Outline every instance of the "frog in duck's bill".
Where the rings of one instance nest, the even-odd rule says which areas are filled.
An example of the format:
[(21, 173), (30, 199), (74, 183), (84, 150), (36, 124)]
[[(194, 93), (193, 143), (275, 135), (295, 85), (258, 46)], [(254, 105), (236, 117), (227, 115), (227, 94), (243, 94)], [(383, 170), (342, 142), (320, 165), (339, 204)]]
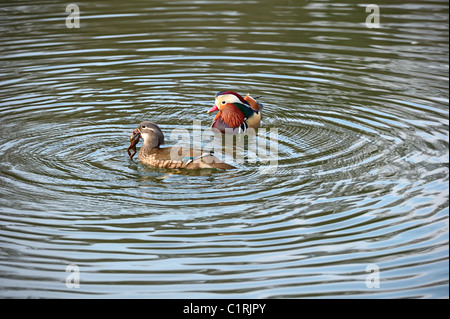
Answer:
[[(136, 153), (137, 151), (136, 146), (138, 143), (140, 139), (140, 133), (138, 129), (134, 129), (136, 130), (133, 130), (130, 136), (130, 144), (128, 148), (127, 149), (130, 159), (132, 159)], [(133, 150), (133, 153), (131, 154), (130, 150)]]

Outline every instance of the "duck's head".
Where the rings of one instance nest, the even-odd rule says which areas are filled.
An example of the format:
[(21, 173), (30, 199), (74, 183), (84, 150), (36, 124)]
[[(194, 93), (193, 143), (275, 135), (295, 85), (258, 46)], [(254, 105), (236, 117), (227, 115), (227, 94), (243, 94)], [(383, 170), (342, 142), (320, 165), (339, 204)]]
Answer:
[(249, 104), (242, 96), (235, 92), (231, 91), (220, 91), (222, 92), (218, 92), (215, 96), (215, 105), (207, 112), (210, 113), (215, 111), (219, 111), (226, 107), (227, 103), (238, 103), (246, 105), (250, 105)]
[(147, 147), (154, 148), (158, 148), (161, 146), (160, 145), (164, 144), (164, 136), (161, 130), (158, 125), (150, 121), (144, 121), (139, 124), (139, 125), (137, 129), (144, 140), (144, 145), (147, 145)]

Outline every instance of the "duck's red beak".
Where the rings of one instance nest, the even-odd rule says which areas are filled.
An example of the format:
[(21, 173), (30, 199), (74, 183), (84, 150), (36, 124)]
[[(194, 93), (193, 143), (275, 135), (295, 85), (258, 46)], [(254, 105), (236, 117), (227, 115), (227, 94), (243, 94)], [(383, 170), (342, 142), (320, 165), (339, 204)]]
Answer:
[(214, 112), (219, 110), (217, 106), (215, 105), (206, 113), (209, 113)]

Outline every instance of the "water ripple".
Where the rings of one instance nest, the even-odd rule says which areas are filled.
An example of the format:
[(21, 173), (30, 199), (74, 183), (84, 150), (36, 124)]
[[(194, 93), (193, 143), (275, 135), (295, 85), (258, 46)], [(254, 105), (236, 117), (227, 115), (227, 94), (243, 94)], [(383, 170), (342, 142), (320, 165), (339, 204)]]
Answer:
[[(82, 8), (82, 27), (78, 30), (67, 29), (56, 4), (1, 4), (0, 16), (2, 35), (0, 50), (0, 190), (0, 295), (4, 297), (141, 297), (176, 298), (188, 295), (192, 298), (293, 298), (310, 297), (425, 298), (448, 297), (448, 47), (447, 4), (439, 1), (427, 4), (380, 4), (384, 15), (381, 29), (366, 29), (363, 5), (326, 2), (282, 5), (253, 1), (238, 1), (232, 11), (225, 2), (165, 2), (153, 7), (113, 1)], [(263, 154), (248, 154), (249, 141), (224, 156), (237, 170), (199, 172), (153, 169), (127, 157), (128, 134), (145, 118), (160, 124), (169, 146), (178, 142), (169, 140), (172, 130), (185, 129), (192, 135), (198, 119), (201, 132), (209, 131), (214, 93), (227, 89), (259, 96), (264, 106), (260, 143), (270, 144), (270, 129), (278, 129), (276, 163), (265, 163)], [(82, 287), (73, 291), (64, 286), (65, 266), (73, 263), (81, 268)], [(366, 287), (367, 265), (379, 266), (382, 280), (379, 289)], [(238, 150), (247, 155), (242, 163), (236, 157)]]

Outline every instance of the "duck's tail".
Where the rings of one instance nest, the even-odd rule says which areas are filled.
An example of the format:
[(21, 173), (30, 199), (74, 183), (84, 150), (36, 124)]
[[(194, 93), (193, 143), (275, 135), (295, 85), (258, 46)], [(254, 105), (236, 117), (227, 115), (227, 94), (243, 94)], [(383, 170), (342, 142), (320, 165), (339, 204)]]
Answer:
[(235, 169), (237, 168), (233, 166), (223, 162), (213, 155), (215, 153), (211, 151), (212, 152), (202, 154), (202, 155), (190, 159), (186, 164), (185, 168), (192, 169), (196, 169), (213, 168), (226, 170), (229, 169)]

